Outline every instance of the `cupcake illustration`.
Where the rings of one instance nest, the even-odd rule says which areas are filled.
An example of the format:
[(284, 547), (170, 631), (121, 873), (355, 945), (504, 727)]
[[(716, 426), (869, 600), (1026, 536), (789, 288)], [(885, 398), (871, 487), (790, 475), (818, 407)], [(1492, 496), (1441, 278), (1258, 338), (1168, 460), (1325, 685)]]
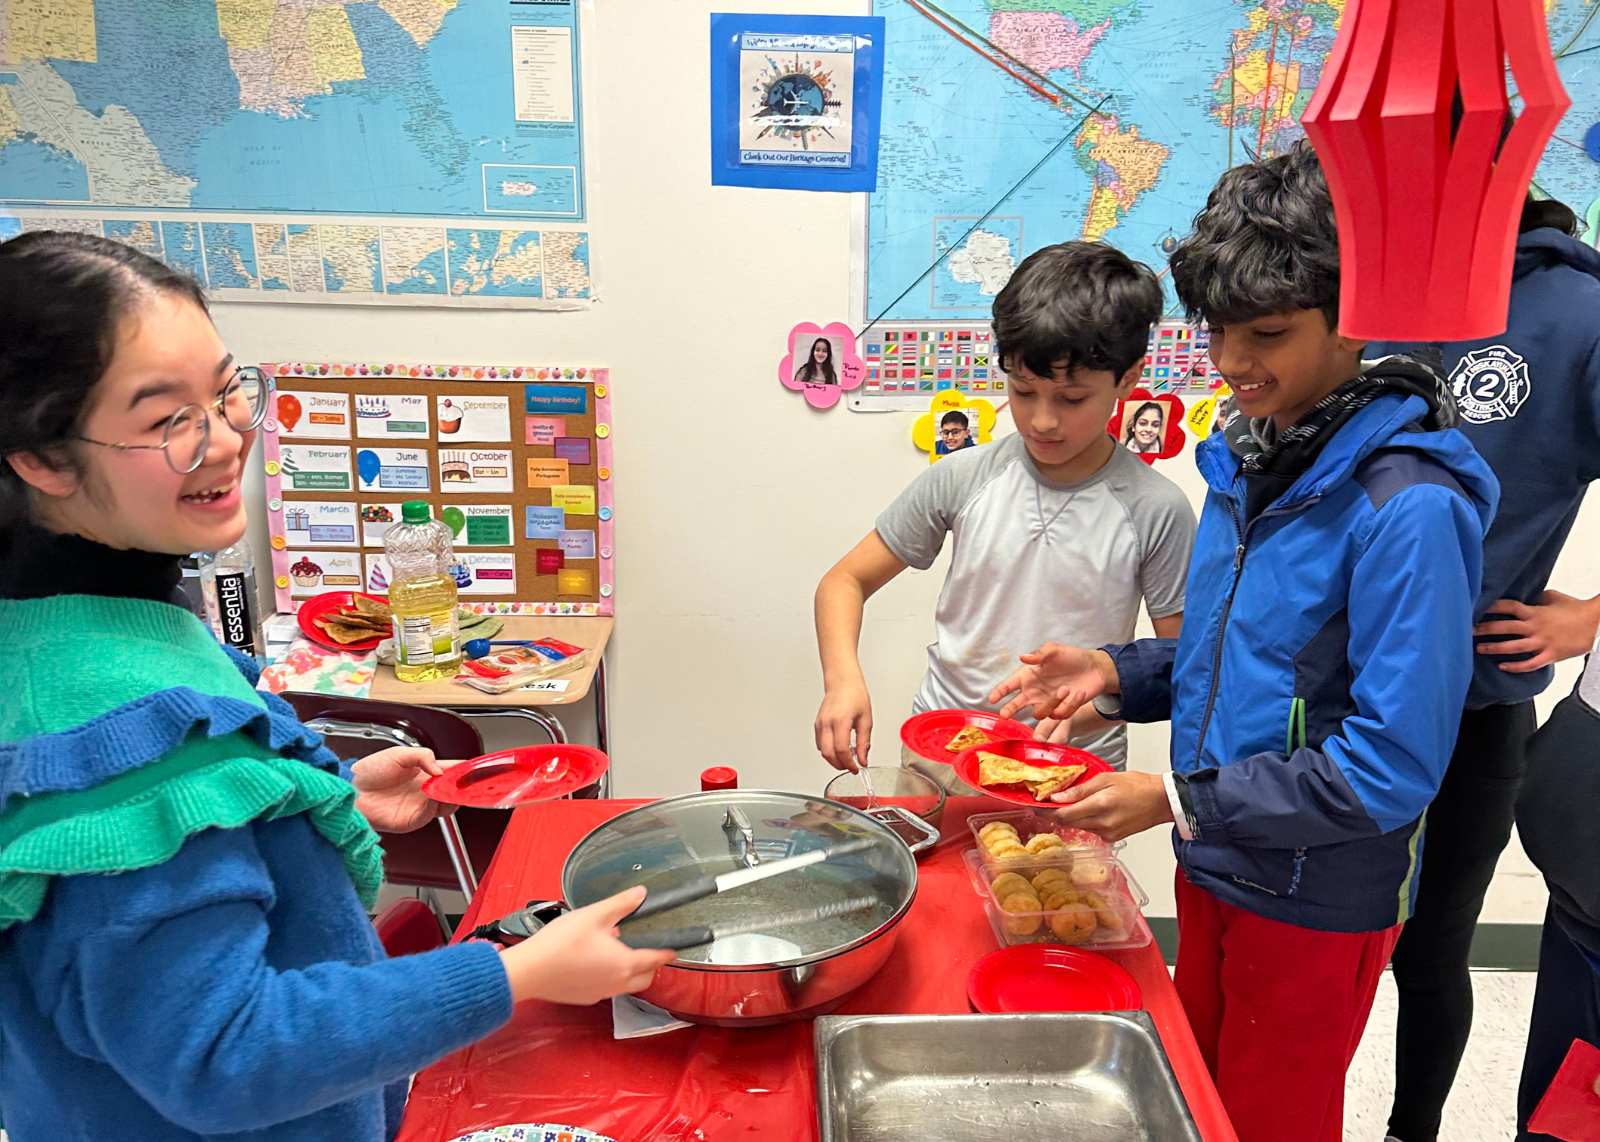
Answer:
[(324, 569), (308, 558), (301, 558), (290, 567), (290, 574), (294, 583), (302, 587), (315, 587), (321, 583)]
[(463, 416), (462, 410), (447, 398), (443, 402), (439, 415), (439, 431), (441, 435), (457, 433), (461, 427)]

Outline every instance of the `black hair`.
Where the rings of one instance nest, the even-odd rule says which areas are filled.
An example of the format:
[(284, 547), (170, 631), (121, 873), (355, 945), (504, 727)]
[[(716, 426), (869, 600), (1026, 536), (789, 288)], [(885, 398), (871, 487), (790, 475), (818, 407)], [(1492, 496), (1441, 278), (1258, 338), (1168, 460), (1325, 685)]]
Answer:
[(957, 410), (952, 410), (945, 413), (940, 422), (941, 427), (954, 423), (963, 428), (970, 428), (970, 423), (969, 418), (963, 413)]
[(1298, 310), (1321, 309), (1331, 330), (1337, 328), (1340, 280), (1338, 239), (1332, 202), (1321, 167), (1311, 146), (1303, 140), (1281, 155), (1232, 168), (1222, 175), (1195, 219), (1192, 232), (1180, 242), (1169, 258), (1174, 286), (1190, 320), (1225, 325)]
[(1541, 228), (1552, 228), (1576, 238), (1580, 232), (1580, 223), (1574, 211), (1564, 203), (1551, 198), (1537, 199), (1530, 193), (1525, 200), (1519, 224), (1519, 234)]
[(1165, 298), (1155, 272), (1109, 245), (1076, 240), (1043, 248), (1022, 261), (993, 304), (993, 329), (1000, 366), (1010, 372), (1019, 362), (1038, 377), (1051, 378), (1058, 367), (1111, 371), (1118, 380), (1147, 352), (1151, 326), (1159, 319)]
[[(806, 354), (805, 364), (797, 371), (796, 380), (802, 383), (838, 384), (834, 367), (831, 341), (824, 337), (818, 337)], [(819, 345), (827, 347), (827, 357), (820, 367), (814, 359), (815, 348)]]
[(172, 293), (208, 310), (202, 289), (193, 279), (126, 245), (95, 236), (72, 232), (36, 231), (0, 243), (0, 427), (0, 539), (26, 515), (26, 485), (3, 458), (13, 453), (32, 453), (51, 463), (71, 464), (73, 442), (88, 411), (92, 392), (111, 362), (121, 317), (155, 292)]

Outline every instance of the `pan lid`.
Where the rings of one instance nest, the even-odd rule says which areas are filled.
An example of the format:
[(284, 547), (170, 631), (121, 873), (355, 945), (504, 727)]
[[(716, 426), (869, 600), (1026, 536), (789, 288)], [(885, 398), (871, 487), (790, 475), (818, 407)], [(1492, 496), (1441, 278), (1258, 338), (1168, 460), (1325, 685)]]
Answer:
[(883, 823), (838, 802), (784, 792), (735, 789), (703, 792), (641, 806), (600, 825), (575, 847), (563, 868), (563, 896), (572, 907), (583, 907), (639, 883), (658, 891), (861, 839), (877, 838), (877, 845), (729, 890), (627, 925), (628, 932), (747, 921), (803, 911), (867, 895), (878, 902), (873, 908), (808, 924), (784, 926), (681, 951), (679, 964), (730, 967), (801, 963), (826, 957), (872, 937), (904, 913), (916, 891), (916, 863), (903, 842)]

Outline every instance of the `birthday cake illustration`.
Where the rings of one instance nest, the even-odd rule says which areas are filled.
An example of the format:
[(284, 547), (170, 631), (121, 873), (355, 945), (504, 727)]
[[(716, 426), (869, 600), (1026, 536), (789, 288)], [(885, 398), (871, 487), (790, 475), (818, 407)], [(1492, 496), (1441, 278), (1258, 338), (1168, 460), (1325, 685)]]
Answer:
[[(472, 472), (465, 453), (453, 452), (440, 453), (440, 482), (448, 483), (452, 482), (465, 483), (472, 483)], [(443, 423), (441, 419), (441, 431), (443, 431)]]
[(459, 588), (463, 589), (471, 586), (473, 581), (470, 573), (463, 563), (456, 563), (451, 565), (450, 572)]
[(356, 414), (358, 418), (371, 419), (387, 418), (391, 416), (391, 411), (385, 398), (366, 396), (357, 396), (356, 401)]

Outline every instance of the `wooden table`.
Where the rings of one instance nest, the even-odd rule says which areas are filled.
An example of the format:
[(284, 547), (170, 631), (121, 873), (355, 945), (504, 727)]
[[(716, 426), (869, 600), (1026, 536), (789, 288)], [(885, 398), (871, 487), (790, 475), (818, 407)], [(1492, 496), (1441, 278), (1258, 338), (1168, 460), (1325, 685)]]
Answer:
[[(748, 1029), (697, 1027), (621, 1042), (613, 1040), (610, 1004), (574, 1008), (529, 1000), (500, 1031), (417, 1074), (397, 1142), (445, 1142), (476, 1129), (531, 1122), (561, 1123), (595, 1130), (622, 1142), (807, 1142), (818, 1137), (811, 1021)], [(973, 843), (965, 818), (996, 807), (988, 797), (950, 798), (940, 827), (945, 839), (919, 863), (919, 889), (888, 962), (844, 1007), (839, 1014), (968, 1012), (966, 984), (973, 963), (997, 946), (960, 856)], [(530, 899), (558, 899), (562, 864), (571, 848), (597, 825), (644, 801), (552, 801), (518, 809), (457, 933), (525, 906)], [(1106, 954), (1134, 975), (1204, 1142), (1237, 1142), (1158, 949), (1154, 945)], [(926, 1138), (938, 1138), (937, 1123), (929, 1123)]]
[[(378, 665), (369, 696), (376, 700), (447, 709), (467, 717), (516, 717), (536, 723), (554, 744), (568, 741), (566, 729), (546, 708), (570, 705), (583, 699), (593, 686), (598, 749), (609, 754), (608, 706), (604, 654), (615, 624), (615, 617), (507, 616), (495, 641), (553, 638), (589, 649), (589, 658), (583, 670), (564, 676), (570, 680), (566, 691), (557, 693), (521, 689), (495, 695), (446, 679), (423, 683), (401, 683), (390, 666)], [(609, 774), (602, 780), (601, 797), (609, 795)]]

